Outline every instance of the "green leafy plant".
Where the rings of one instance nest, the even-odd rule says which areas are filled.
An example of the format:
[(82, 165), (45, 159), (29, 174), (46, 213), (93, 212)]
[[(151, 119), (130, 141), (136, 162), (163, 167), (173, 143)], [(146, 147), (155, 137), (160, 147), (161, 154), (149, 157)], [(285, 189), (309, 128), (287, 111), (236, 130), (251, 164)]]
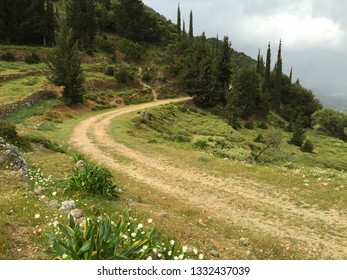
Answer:
[(86, 162), (84, 166), (80, 168), (74, 167), (72, 175), (68, 175), (65, 184), (65, 190), (67, 191), (76, 192), (80, 194), (93, 194), (100, 195), (108, 197), (118, 197), (117, 187), (112, 181), (112, 174), (106, 169), (97, 165), (92, 163)]
[(38, 55), (34, 53), (30, 54), (32, 55), (26, 57), (24, 61), (25, 63), (30, 64), (37, 64), (41, 62), (41, 61)]
[(301, 148), (301, 151), (308, 153), (313, 153), (314, 147), (313, 143), (309, 140), (306, 140), (303, 144)]
[[(49, 243), (50, 248), (44, 252), (52, 255), (57, 259), (80, 260), (140, 260), (163, 259), (168, 260), (194, 258), (204, 258), (195, 248), (190, 257), (187, 253), (188, 248), (179, 244), (174, 240), (162, 239), (155, 229), (145, 230), (143, 223), (135, 224), (135, 220), (129, 217), (126, 211), (116, 224), (107, 217), (102, 217), (97, 220), (88, 218), (83, 222), (83, 226), (76, 222), (72, 215), (69, 216), (69, 225), (57, 224), (58, 230), (57, 234), (52, 233), (48, 233)], [(152, 222), (150, 218), (147, 222)]]

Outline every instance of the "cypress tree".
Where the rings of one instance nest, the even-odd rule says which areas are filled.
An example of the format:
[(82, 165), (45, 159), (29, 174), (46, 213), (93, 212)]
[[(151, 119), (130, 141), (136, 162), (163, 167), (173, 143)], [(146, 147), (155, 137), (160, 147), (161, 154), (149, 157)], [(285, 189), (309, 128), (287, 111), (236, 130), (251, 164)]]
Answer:
[(292, 83), (293, 73), (293, 67), (292, 65), (290, 72), (290, 78), (289, 76), (290, 80), (290, 83)]
[(54, 33), (56, 25), (56, 22), (54, 9), (52, 0), (45, 0), (45, 11), (43, 23), (42, 27), (43, 37), (43, 44), (46, 45), (52, 45), (54, 42)]
[(181, 29), (181, 15), (180, 6), (178, 3), (177, 14), (177, 30), (178, 34), (181, 34), (182, 30)]
[(189, 38), (193, 38), (194, 34), (193, 33), (193, 13), (194, 12), (190, 11), (190, 15), (189, 28)]
[(264, 92), (270, 92), (271, 82), (271, 51), (270, 42), (268, 45), (266, 60), (266, 64), (264, 78)]
[(277, 60), (276, 67), (275, 72), (276, 70), (276, 75), (274, 89), (274, 97), (273, 95), (274, 105), (277, 113), (280, 113), (281, 105), (281, 96), (282, 76), (282, 65), (281, 46), (281, 42), (280, 40), (279, 46)]
[(59, 27), (55, 37), (56, 44), (51, 54), (49, 55), (47, 63), (51, 72), (49, 79), (57, 85), (60, 86), (64, 86), (63, 95), (64, 98), (67, 103), (77, 103), (83, 100), (83, 83), (85, 79), (81, 67), (81, 59), (78, 52), (78, 45), (76, 40), (74, 39), (72, 30), (68, 28), (65, 18), (59, 22)]
[(183, 19), (183, 26), (182, 31), (184, 37), (186, 34), (185, 22)]

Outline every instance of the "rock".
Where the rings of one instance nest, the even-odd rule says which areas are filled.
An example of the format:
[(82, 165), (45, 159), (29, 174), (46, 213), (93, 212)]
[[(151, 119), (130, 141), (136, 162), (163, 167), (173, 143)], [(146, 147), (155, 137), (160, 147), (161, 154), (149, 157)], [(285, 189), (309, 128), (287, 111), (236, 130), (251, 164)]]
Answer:
[(64, 201), (59, 209), (60, 210), (70, 211), (71, 210), (76, 208), (75, 202), (73, 201)]
[(140, 117), (145, 119), (149, 119), (149, 113), (146, 111), (141, 111), (140, 116)]
[(240, 245), (245, 246), (249, 246), (251, 243), (249, 239), (247, 238), (243, 238), (242, 236), (239, 241)]
[(214, 257), (217, 258), (221, 257), (220, 256), (219, 252), (215, 250), (211, 250), (210, 254)]
[(74, 216), (75, 219), (78, 219), (84, 217), (84, 214), (82, 210), (75, 208), (76, 209), (72, 209), (70, 212), (70, 214)]
[(44, 193), (45, 189), (41, 187), (38, 187), (34, 189), (34, 194), (38, 196), (42, 196)]
[(55, 209), (59, 209), (61, 206), (61, 204), (56, 200), (53, 200), (49, 201), (49, 208)]
[(17, 175), (18, 174), (24, 182), (28, 182), (28, 168), (26, 162), (22, 157), (18, 148), (8, 143), (2, 138), (0, 136), (0, 169), (8, 169), (12, 171), (18, 171)]
[(79, 169), (84, 167), (85, 166), (85, 162), (83, 160), (79, 160), (75, 163), (75, 167)]

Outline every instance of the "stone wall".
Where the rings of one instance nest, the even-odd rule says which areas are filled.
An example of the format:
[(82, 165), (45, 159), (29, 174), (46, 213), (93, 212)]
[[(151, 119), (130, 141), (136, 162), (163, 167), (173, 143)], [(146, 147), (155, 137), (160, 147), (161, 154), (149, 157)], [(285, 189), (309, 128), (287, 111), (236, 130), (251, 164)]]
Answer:
[(42, 70), (31, 70), (31, 71), (16, 73), (5, 75), (0, 75), (0, 82), (8, 81), (11, 80), (25, 77), (39, 75), (44, 73), (44, 71)]
[(41, 100), (46, 99), (55, 98), (55, 93), (51, 91), (45, 90), (40, 90), (29, 95), (20, 100), (11, 103), (1, 104), (0, 105), (0, 118), (8, 115), (21, 108), (26, 107), (30, 107)]

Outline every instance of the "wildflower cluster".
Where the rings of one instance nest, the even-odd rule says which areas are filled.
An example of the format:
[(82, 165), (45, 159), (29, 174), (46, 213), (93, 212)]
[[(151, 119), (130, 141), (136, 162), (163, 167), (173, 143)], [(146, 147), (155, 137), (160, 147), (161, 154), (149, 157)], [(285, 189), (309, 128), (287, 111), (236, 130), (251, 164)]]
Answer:
[[(101, 217), (97, 220), (88, 218), (84, 221), (82, 225), (75, 223), (74, 217), (70, 215), (70, 222), (69, 227), (58, 223), (55, 233), (48, 233), (50, 248), (46, 252), (51, 254), (58, 259), (72, 259), (76, 260), (81, 259), (106, 260), (116, 259), (139, 260), (172, 260), (195, 259), (202, 259), (203, 255), (199, 253), (197, 249), (190, 249), (186, 246), (183, 246), (174, 240), (166, 239), (161, 237), (154, 228), (147, 230), (147, 226), (142, 223), (137, 223), (137, 219), (132, 219), (126, 214), (120, 218), (118, 222), (111, 221), (109, 217)], [(152, 223), (153, 219), (148, 219), (148, 224)]]
[(46, 188), (52, 184), (53, 184), (53, 181), (50, 174), (48, 177), (45, 177), (44, 173), (43, 172), (40, 168), (32, 168), (34, 169), (29, 169), (28, 173), (29, 175), (29, 184), (34, 188), (39, 188), (37, 187)]

